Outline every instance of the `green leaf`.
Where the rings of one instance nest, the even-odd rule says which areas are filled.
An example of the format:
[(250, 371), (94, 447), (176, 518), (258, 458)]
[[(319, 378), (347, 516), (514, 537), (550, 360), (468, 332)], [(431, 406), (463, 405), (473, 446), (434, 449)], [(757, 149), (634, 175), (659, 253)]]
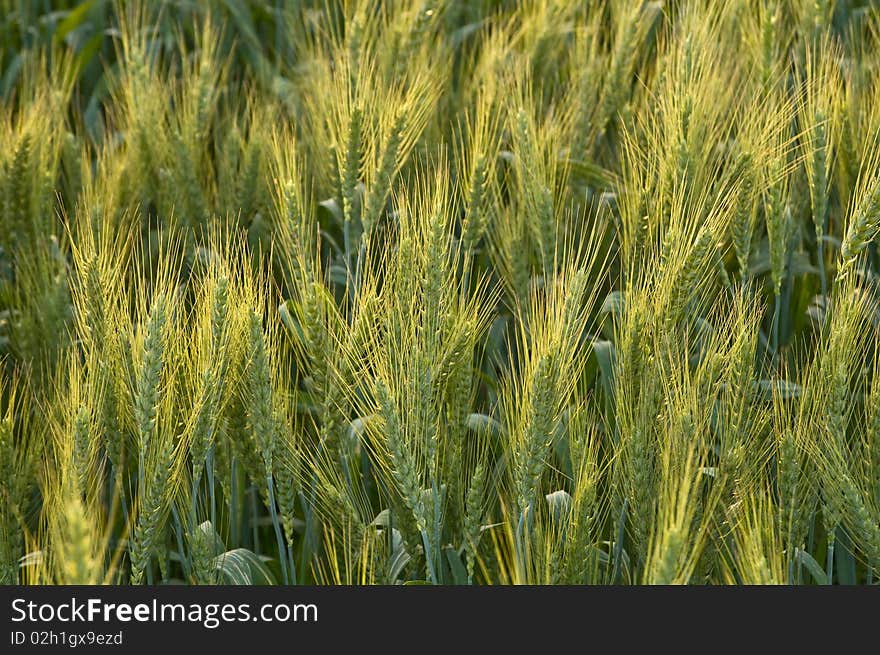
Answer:
[(84, 21), (88, 13), (95, 4), (95, 0), (87, 0), (76, 7), (67, 13), (67, 15), (57, 26), (54, 36), (56, 43), (60, 43), (66, 36), (81, 25)]
[(468, 429), (474, 432), (490, 434), (499, 438), (503, 433), (503, 429), (500, 423), (496, 420), (484, 414), (478, 413), (471, 413), (466, 420), (466, 425)]
[(623, 293), (620, 291), (612, 291), (607, 294), (604, 300), (600, 311), (603, 313), (616, 315), (622, 313), (624, 306), (624, 302)]
[(79, 78), (83, 71), (92, 61), (100, 50), (103, 42), (103, 35), (99, 33), (92, 36), (78, 52), (73, 63), (73, 74), (75, 78)]
[(196, 531), (200, 533), (211, 543), (211, 552), (215, 553), (224, 551), (226, 547), (222, 540), (214, 528), (210, 520), (206, 520), (197, 526)]
[(334, 198), (328, 198), (318, 203), (319, 207), (325, 209), (340, 225), (344, 221), (342, 211), (338, 204)]
[[(411, 560), (411, 555), (407, 552), (402, 535), (397, 528), (392, 528), (391, 537), (391, 553), (389, 559), (389, 571), (387, 584), (395, 584), (406, 566)], [(373, 520), (369, 525), (373, 527), (380, 528), (379, 532), (387, 530), (392, 518), (390, 511), (386, 508), (381, 511)]]
[(15, 85), (24, 62), (21, 52), (15, 54), (3, 75), (2, 82), (0, 82), (0, 96), (4, 97), (8, 97), (11, 90)]
[(389, 584), (395, 584), (406, 566), (411, 561), (411, 557), (406, 549), (404, 540), (400, 532), (397, 528), (392, 528), (392, 551), (389, 560)]
[(610, 171), (592, 162), (576, 159), (569, 159), (562, 163), (569, 165), (570, 174), (573, 179), (578, 180), (595, 189), (606, 189), (611, 187), (614, 183), (614, 174)]
[(302, 327), (293, 312), (288, 308), (288, 304), (292, 302), (288, 300), (279, 305), (279, 315), (283, 324), (294, 338), (300, 343), (305, 343), (305, 336)]
[(454, 584), (459, 585), (468, 585), (468, 578), (467, 571), (457, 550), (451, 546), (446, 546), (444, 549), (445, 554), (451, 570)]
[(839, 530), (837, 533), (835, 552), (834, 556), (837, 578), (840, 585), (853, 585), (857, 584), (856, 571), (856, 563), (855, 558), (852, 552), (852, 546), (850, 538), (848, 534), (845, 530)]
[(781, 399), (787, 400), (799, 397), (801, 393), (801, 387), (794, 383), (782, 379), (772, 380), (763, 379), (757, 382), (758, 390), (763, 400), (768, 401), (772, 400), (775, 394), (778, 394)]
[(389, 524), (390, 512), (387, 508), (380, 511), (369, 525), (374, 527), (378, 527), (387, 528)]
[(597, 362), (600, 373), (600, 380), (604, 392), (609, 399), (613, 399), (614, 395), (614, 364), (615, 354), (613, 342), (600, 339), (593, 339), (592, 344), (593, 354)]
[(262, 559), (250, 550), (242, 548), (238, 548), (223, 553), (215, 558), (214, 564), (226, 584), (235, 585), (274, 585), (276, 581)]
[(564, 521), (570, 510), (572, 502), (572, 497), (566, 490), (558, 490), (545, 495), (545, 498), (551, 511), (554, 522), (560, 522)]
[(827, 577), (826, 573), (822, 567), (809, 553), (800, 549), (797, 549), (795, 555), (796, 561), (805, 566), (811, 574), (817, 584), (823, 585), (827, 585)]
[(370, 415), (363, 417), (357, 417), (349, 423), (346, 433), (349, 440), (349, 444), (353, 448), (357, 447), (361, 442), (366, 432), (367, 426), (374, 419), (375, 415)]
[(337, 264), (334, 264), (330, 266), (328, 277), (330, 281), (336, 285), (344, 287), (348, 282), (348, 272), (345, 267)]
[(451, 35), (451, 43), (453, 47), (458, 47), (465, 40), (480, 29), (485, 22), (485, 19), (480, 21), (467, 24), (455, 30)]

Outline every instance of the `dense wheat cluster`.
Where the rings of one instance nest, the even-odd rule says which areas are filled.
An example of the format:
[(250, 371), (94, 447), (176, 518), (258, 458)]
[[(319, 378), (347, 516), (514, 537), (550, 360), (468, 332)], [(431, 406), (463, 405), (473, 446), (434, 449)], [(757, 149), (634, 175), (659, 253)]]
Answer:
[(880, 572), (880, 276), (880, 10), (853, 0), (480, 2), (319, 0), (312, 2), (0, 2), (0, 579), (3, 583), (484, 584), (872, 584)]

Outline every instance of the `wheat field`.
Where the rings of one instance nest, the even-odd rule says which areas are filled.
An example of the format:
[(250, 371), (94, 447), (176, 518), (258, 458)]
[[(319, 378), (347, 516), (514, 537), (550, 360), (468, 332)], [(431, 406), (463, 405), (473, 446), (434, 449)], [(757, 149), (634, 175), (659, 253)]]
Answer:
[(854, 0), (482, 1), (144, 2), (0, 2), (0, 584), (874, 584), (880, 569), (880, 113), (880, 7)]

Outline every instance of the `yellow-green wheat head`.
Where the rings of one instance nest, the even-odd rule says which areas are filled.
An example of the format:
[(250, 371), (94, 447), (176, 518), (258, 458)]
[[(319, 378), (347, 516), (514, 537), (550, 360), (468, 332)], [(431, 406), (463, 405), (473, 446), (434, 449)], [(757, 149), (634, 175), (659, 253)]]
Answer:
[(313, 0), (283, 3), (77, 2), (20, 3), (0, 0), (0, 398), (0, 583), (107, 584), (875, 584), (880, 563), (880, 9), (862, 0), (585, 2)]

